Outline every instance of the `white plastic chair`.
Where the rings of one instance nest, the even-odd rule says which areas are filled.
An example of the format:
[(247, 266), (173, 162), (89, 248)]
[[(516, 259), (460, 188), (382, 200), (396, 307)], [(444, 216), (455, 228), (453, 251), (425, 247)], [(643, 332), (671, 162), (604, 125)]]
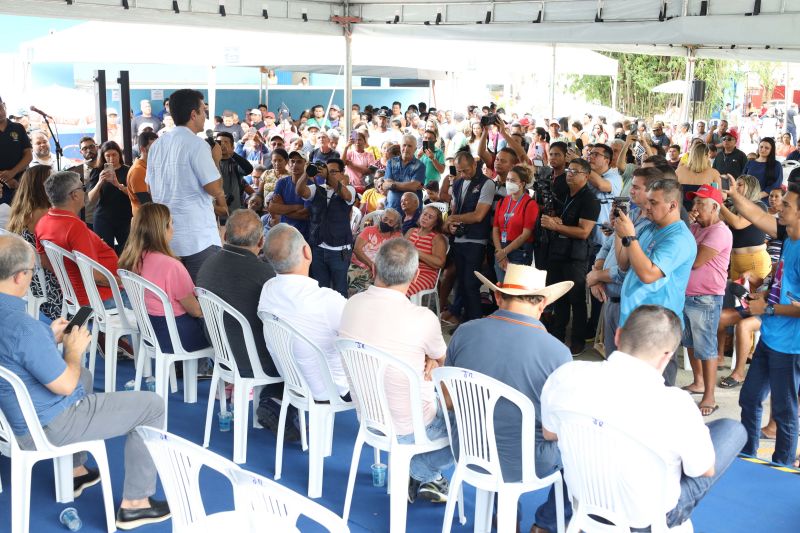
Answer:
[[(74, 254), (89, 301), (94, 311), (92, 323), (92, 338), (89, 350), (89, 371), (94, 375), (99, 332), (105, 333), (105, 344), (104, 348), (105, 358), (105, 382), (104, 389), (106, 393), (114, 392), (116, 388), (117, 346), (119, 339), (127, 335), (131, 336), (133, 341), (132, 345), (135, 350), (134, 357), (136, 358), (141, 350), (139, 344), (139, 331), (133, 311), (125, 308), (117, 282), (112, 273), (99, 263), (80, 252), (75, 251)], [(96, 271), (103, 276), (111, 289), (116, 308), (107, 310), (104, 305), (94, 275)]]
[[(365, 443), (375, 448), (375, 462), (380, 463), (380, 451), (388, 451), (388, 491), (390, 495), (390, 532), (395, 533), (406, 532), (407, 500), (411, 456), (448, 447), (450, 443), (446, 437), (430, 441), (425, 431), (420, 390), (420, 376), (409, 365), (389, 354), (357, 341), (341, 339), (335, 342), (341, 355), (352, 386), (351, 393), (355, 399), (360, 424), (353, 451), (343, 514), (345, 521), (349, 516), (355, 480), (362, 448)], [(409, 402), (412, 408), (414, 444), (403, 444), (398, 442), (384, 386), (385, 373), (389, 367), (404, 375), (409, 385)]]
[(61, 288), (63, 299), (61, 316), (66, 317), (76, 314), (80, 306), (73, 286), (68, 274), (66, 267), (65, 258), (77, 265), (75, 257), (73, 253), (47, 240), (42, 240), (41, 243), (43, 247)]
[[(445, 389), (452, 401), (456, 428), (451, 427), (450, 420), (445, 418), (452, 447), (454, 442), (454, 429), (457, 429), (459, 451), (457, 464), (450, 483), (450, 494), (463, 490), (461, 484), (465, 482), (476, 487), (475, 531), (490, 532), (495, 493), (498, 499), (497, 522), (497, 531), (514, 531), (517, 523), (517, 502), (522, 494), (554, 485), (556, 494), (557, 532), (564, 533), (564, 499), (561, 473), (557, 471), (543, 478), (537, 477), (535, 467), (535, 409), (531, 400), (519, 391), (497, 380), (478, 372), (454, 367), (433, 369), (433, 377), (440, 403), (445, 404)], [(521, 465), (522, 479), (515, 482), (504, 482), (494, 427), (495, 407), (500, 399), (508, 401), (521, 411)], [(442, 533), (450, 533), (454, 509), (454, 502), (449, 499), (446, 506)], [(462, 508), (460, 519), (461, 524), (466, 523)]]
[(173, 533), (180, 533), (203, 530), (199, 527), (210, 515), (206, 515), (200, 489), (199, 476), (201, 468), (205, 466), (223, 475), (231, 480), (230, 472), (239, 469), (235, 464), (221, 456), (180, 437), (151, 427), (140, 426), (135, 429), (142, 438), (155, 464), (171, 512), (172, 528)]
[[(197, 403), (197, 360), (208, 357), (213, 359), (214, 351), (212, 347), (204, 348), (190, 353), (183, 348), (178, 332), (173, 308), (165, 292), (155, 284), (130, 271), (119, 269), (118, 273), (133, 308), (141, 336), (139, 356), (136, 362), (136, 369), (134, 390), (140, 390), (145, 364), (152, 357), (155, 361), (155, 390), (164, 400), (164, 431), (168, 424), (168, 372), (174, 372), (174, 362), (183, 360), (184, 401), (188, 403)], [(160, 300), (163, 307), (172, 347), (174, 353), (164, 353), (157, 338), (145, 305), (145, 295), (147, 291)], [(172, 392), (177, 391), (173, 381)]]
[(248, 511), (262, 514), (269, 522), (271, 531), (296, 531), (296, 523), (299, 516), (304, 515), (322, 525), (331, 533), (349, 533), (348, 523), (337, 515), (321, 505), (275, 482), (264, 477), (242, 469), (238, 469), (230, 472), (233, 483), (235, 507), (237, 511)]
[(359, 233), (360, 225), (363, 215), (360, 209), (354, 205), (351, 212), (350, 221), (351, 232), (355, 235)]
[[(246, 463), (247, 447), (248, 411), (249, 394), (253, 391), (253, 427), (259, 427), (255, 411), (258, 404), (258, 397), (263, 386), (283, 382), (282, 378), (269, 376), (263, 371), (249, 322), (239, 311), (213, 293), (203, 288), (195, 288), (195, 293), (201, 306), (215, 355), (215, 363), (210, 386), (203, 447), (209, 446), (216, 391), (220, 402), (220, 411), (226, 410), (225, 383), (230, 383), (234, 386), (233, 409), (234, 434), (233, 459), (235, 463)], [(236, 322), (242, 331), (248, 358), (253, 371), (253, 377), (246, 378), (240, 376), (225, 324), (226, 315)]]
[(442, 213), (443, 217), (446, 217), (448, 213), (449, 209), (449, 205), (447, 203), (443, 202), (431, 202), (429, 205), (436, 208)]
[[(693, 531), (690, 519), (672, 530), (667, 527), (665, 505), (668, 463), (641, 439), (617, 428), (602, 420), (584, 414), (558, 410), (555, 414), (559, 418), (558, 443), (564, 467), (565, 477), (574, 511), (566, 533), (593, 532), (607, 533), (629, 532), (631, 527), (643, 528), (649, 525), (654, 533), (661, 533), (669, 531)], [(631, 476), (625, 473), (644, 469), (652, 473), (645, 484), (635, 482), (641, 479), (639, 472)], [(631, 523), (631, 517), (647, 517), (644, 523)], [(605, 524), (592, 517), (602, 517), (613, 525)]]
[(782, 175), (783, 180), (782, 182), (784, 185), (788, 183), (789, 176), (794, 169), (800, 167), (800, 162), (793, 160), (786, 160), (781, 163), (782, 166), (783, 176)]
[(106, 516), (106, 528), (108, 532), (116, 531), (111, 481), (105, 444), (103, 440), (80, 442), (62, 446), (55, 446), (49, 442), (40, 423), (28, 391), (20, 378), (8, 369), (0, 366), (0, 377), (12, 386), (21, 412), (35, 447), (35, 451), (24, 450), (20, 448), (4, 414), (0, 411), (0, 436), (5, 442), (0, 450), (11, 458), (11, 500), (11, 530), (15, 533), (25, 533), (29, 531), (31, 480), (33, 466), (39, 461), (52, 459), (54, 466), (56, 500), (60, 503), (68, 503), (73, 501), (73, 454), (84, 451), (92, 454), (99, 470)]
[[(427, 297), (429, 299), (425, 303), (426, 307), (430, 307), (431, 298), (434, 303), (437, 317), (441, 317), (440, 301), (438, 293), (438, 285), (441, 275), (443, 269), (439, 269), (433, 288), (420, 291), (414, 294), (410, 297), (410, 301), (414, 304), (419, 306), (423, 306), (423, 298)], [(449, 242), (446, 249), (446, 257), (449, 252)]]
[[(299, 416), (302, 449), (309, 452), (309, 473), (308, 496), (317, 499), (322, 493), (324, 458), (331, 455), (334, 421), (336, 413), (353, 409), (353, 403), (342, 400), (332, 378), (325, 355), (319, 347), (284, 320), (274, 314), (261, 311), (259, 316), (264, 324), (264, 333), (267, 346), (279, 372), (284, 381), (284, 391), (281, 405), (276, 452), (275, 479), (280, 479), (282, 472), (282, 461), (285, 425), (289, 404), (297, 408)], [(302, 342), (309, 346), (317, 357), (320, 375), (324, 383), (328, 401), (322, 402), (314, 399), (313, 395), (302, 372), (295, 361), (293, 347)], [(309, 416), (309, 434), (306, 436), (305, 417), (307, 411)]]
[(384, 211), (385, 210), (379, 209), (365, 215), (362, 218), (359, 225), (359, 232), (364, 230), (368, 225), (375, 225), (379, 222), (383, 215)]

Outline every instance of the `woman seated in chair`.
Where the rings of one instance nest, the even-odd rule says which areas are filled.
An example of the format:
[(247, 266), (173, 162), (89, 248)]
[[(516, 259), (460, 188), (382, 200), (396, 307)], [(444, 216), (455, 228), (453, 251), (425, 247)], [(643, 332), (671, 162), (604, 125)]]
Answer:
[[(166, 294), (172, 306), (181, 343), (186, 351), (195, 351), (210, 346), (204, 332), (201, 307), (193, 292), (194, 284), (185, 266), (176, 258), (169, 245), (173, 235), (172, 219), (168, 208), (163, 204), (150, 203), (142, 206), (133, 221), (129, 237), (119, 261), (119, 268), (134, 272), (161, 288)], [(153, 294), (146, 292), (145, 301), (155, 332), (162, 349), (166, 353), (174, 353), (162, 304)]]
[(381, 245), (389, 239), (402, 237), (400, 230), (402, 217), (396, 209), (388, 208), (383, 211), (382, 216), (378, 224), (366, 227), (356, 238), (348, 274), (349, 294), (352, 295), (367, 289), (374, 279), (374, 260)]
[(419, 256), (419, 266), (417, 276), (410, 286), (406, 295), (411, 296), (423, 290), (429, 290), (435, 287), (439, 272), (445, 263), (447, 251), (447, 241), (442, 233), (443, 221), (442, 213), (437, 207), (428, 205), (421, 212), (418, 222), (418, 227), (410, 229), (405, 236), (417, 249)]
[[(7, 229), (22, 236), (30, 244), (35, 245), (35, 237), (34, 233), (36, 224), (51, 206), (44, 187), (44, 183), (51, 173), (51, 168), (46, 165), (37, 165), (26, 170), (20, 180), (17, 191), (12, 202)], [(51, 270), (44, 269), (45, 288), (41, 287), (38, 275), (33, 276), (31, 290), (35, 297), (46, 295), (47, 299), (40, 307), (40, 313), (46, 316), (50, 321), (55, 320), (61, 316), (62, 302), (63, 296), (55, 274)]]

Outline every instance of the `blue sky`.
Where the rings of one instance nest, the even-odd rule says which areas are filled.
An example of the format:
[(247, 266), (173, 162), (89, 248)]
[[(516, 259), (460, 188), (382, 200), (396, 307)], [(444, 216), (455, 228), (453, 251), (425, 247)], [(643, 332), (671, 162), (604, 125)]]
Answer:
[(0, 15), (0, 26), (3, 37), (0, 41), (0, 53), (12, 53), (17, 51), (20, 43), (28, 40), (45, 36), (52, 30), (62, 30), (74, 26), (83, 22), (83, 21), (72, 19), (57, 19), (4, 15)]

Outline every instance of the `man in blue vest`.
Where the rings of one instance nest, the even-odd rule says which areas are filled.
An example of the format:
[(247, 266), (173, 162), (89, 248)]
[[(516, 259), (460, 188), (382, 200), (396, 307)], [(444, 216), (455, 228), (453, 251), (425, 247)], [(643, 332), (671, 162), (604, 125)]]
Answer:
[(452, 193), (442, 190), (440, 197), (443, 201), (451, 200), (451, 213), (447, 221), (449, 232), (455, 235), (453, 250), (456, 269), (457, 290), (464, 304), (463, 322), (482, 317), (480, 294), (480, 282), (474, 275), (474, 271), (480, 271), (486, 252), (486, 246), (491, 234), (491, 218), (489, 214), (495, 194), (495, 184), (478, 167), (477, 162), (469, 151), (457, 152), (455, 160), (457, 178), (453, 184)]
[(317, 184), (308, 185), (308, 168), (296, 183), (296, 194), (309, 203), (310, 214), (309, 243), (312, 248), (312, 262), (309, 275), (316, 280), (321, 287), (329, 287), (348, 298), (348, 280), (347, 275), (352, 253), (353, 236), (350, 226), (350, 218), (356, 194), (355, 189), (348, 184), (348, 177), (344, 172), (344, 162), (340, 159), (330, 159), (326, 164), (315, 167), (319, 173), (316, 176)]

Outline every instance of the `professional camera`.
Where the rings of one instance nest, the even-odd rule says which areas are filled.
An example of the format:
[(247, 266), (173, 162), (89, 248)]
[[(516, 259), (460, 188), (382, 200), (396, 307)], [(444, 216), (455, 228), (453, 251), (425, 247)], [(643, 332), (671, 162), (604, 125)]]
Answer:
[(318, 175), (321, 169), (320, 165), (315, 163), (312, 163), (308, 164), (305, 170), (305, 174), (310, 178), (312, 178)]
[(466, 233), (466, 228), (464, 224), (460, 224), (458, 225), (457, 225), (454, 232), (454, 236), (457, 237), (463, 237)]
[(552, 189), (552, 184), (549, 179), (538, 179), (533, 182), (534, 198), (537, 202), (540, 208), (541, 213), (547, 215), (552, 216), (555, 212), (555, 195)]
[(480, 122), (481, 126), (484, 128), (497, 123), (498, 118), (497, 115), (493, 114), (488, 114), (481, 117)]

